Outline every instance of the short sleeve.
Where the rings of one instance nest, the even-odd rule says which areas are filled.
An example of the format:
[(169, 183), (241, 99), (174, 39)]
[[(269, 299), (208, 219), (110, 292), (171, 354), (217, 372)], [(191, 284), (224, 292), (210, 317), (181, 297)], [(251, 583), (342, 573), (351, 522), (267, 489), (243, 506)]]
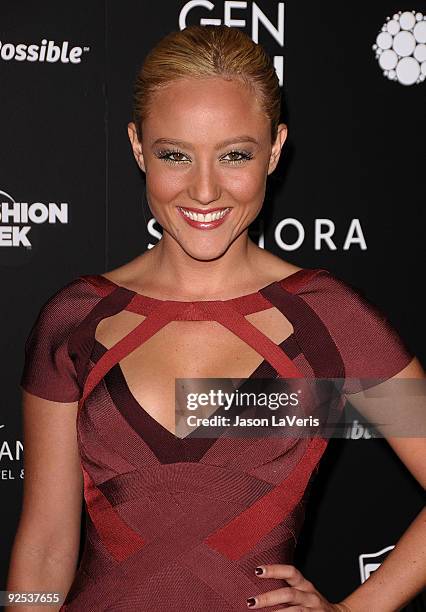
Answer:
[(81, 398), (81, 393), (74, 364), (68, 350), (68, 342), (69, 336), (75, 324), (75, 314), (76, 302), (72, 295), (72, 284), (62, 288), (47, 300), (41, 308), (31, 328), (25, 344), (25, 356), (23, 369), (20, 382), (21, 387), (31, 393), (45, 399), (64, 403), (77, 401)]
[(343, 389), (344, 393), (355, 393), (393, 377), (408, 365), (414, 356), (405, 341), (392, 324), (386, 314), (379, 307), (369, 300), (363, 291), (325, 271), (315, 279), (316, 287), (304, 297), (320, 317), (337, 348), (344, 366), (345, 378)]

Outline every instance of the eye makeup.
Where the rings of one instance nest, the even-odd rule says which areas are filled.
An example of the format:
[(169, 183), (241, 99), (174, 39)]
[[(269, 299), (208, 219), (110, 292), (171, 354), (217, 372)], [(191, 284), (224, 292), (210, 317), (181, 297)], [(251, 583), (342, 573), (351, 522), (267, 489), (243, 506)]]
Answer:
[[(157, 158), (171, 164), (180, 164), (187, 163), (192, 160), (184, 153), (180, 150), (176, 148), (169, 148), (160, 150), (154, 153)], [(254, 158), (253, 152), (234, 149), (226, 153), (224, 157), (232, 155), (241, 157), (239, 159), (235, 159), (225, 160), (225, 162), (234, 165), (242, 164)], [(183, 156), (187, 158), (186, 160), (178, 159), (172, 159), (172, 156)]]

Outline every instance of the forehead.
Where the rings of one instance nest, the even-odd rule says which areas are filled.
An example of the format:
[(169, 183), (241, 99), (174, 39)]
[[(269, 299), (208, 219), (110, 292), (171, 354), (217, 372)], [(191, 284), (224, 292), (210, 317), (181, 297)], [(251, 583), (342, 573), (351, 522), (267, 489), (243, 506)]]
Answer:
[(262, 109), (252, 89), (241, 81), (236, 80), (228, 81), (222, 78), (210, 77), (197, 79), (180, 79), (169, 84), (154, 94), (149, 115), (144, 123), (143, 130), (147, 138), (154, 140), (158, 137), (171, 137), (203, 143), (224, 140), (235, 134), (249, 134), (260, 138), (268, 136), (269, 120)]

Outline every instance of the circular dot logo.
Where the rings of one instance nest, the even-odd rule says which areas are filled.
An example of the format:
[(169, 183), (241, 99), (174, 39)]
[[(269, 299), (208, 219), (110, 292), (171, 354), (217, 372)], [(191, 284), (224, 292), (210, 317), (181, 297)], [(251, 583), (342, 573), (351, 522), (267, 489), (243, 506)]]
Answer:
[(383, 71), (384, 76), (403, 85), (419, 84), (426, 79), (426, 15), (420, 12), (412, 11), (399, 12), (388, 18), (382, 27), (372, 47), (379, 65)]

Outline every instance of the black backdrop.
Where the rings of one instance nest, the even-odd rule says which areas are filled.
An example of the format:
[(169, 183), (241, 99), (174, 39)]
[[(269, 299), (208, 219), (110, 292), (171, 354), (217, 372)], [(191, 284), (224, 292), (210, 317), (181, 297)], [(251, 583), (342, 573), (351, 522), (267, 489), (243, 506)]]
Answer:
[[(371, 48), (388, 15), (413, 10), (426, 14), (426, 4), (380, 0), (365, 6), (328, 0), (304, 3), (299, 0), (248, 2), (122, 1), (100, 0), (66, 2), (3, 0), (0, 10), (0, 130), (1, 136), (0, 201), (15, 206), (15, 218), (8, 218), (3, 205), (0, 223), (0, 263), (2, 274), (2, 410), (0, 427), (2, 508), (1, 574), (6, 578), (9, 555), (18, 518), (22, 491), (22, 443), (19, 383), (25, 338), (42, 304), (58, 288), (79, 274), (105, 272), (131, 259), (157, 242), (161, 228), (150, 216), (144, 197), (143, 175), (136, 168), (127, 138), (126, 126), (131, 117), (132, 82), (146, 51), (163, 35), (182, 26), (184, 10), (187, 26), (202, 19), (233, 20), (266, 48), (282, 71), (284, 101), (283, 120), (289, 124), (289, 136), (279, 166), (269, 180), (264, 210), (250, 231), (263, 247), (302, 267), (324, 267), (364, 291), (368, 298), (384, 310), (412, 350), (424, 364), (424, 338), (422, 334), (422, 269), (424, 215), (425, 105), (426, 83), (403, 85), (384, 76)], [(331, 440), (313, 488), (304, 529), (297, 550), (297, 564), (325, 595), (334, 601), (356, 588), (384, 557), (422, 507), (422, 489), (382, 439), (370, 439), (355, 429), (348, 429), (348, 440)], [(62, 57), (76, 60), (49, 62), (30, 44), (47, 48), (50, 43), (62, 50)], [(314, 242), (320, 222), (334, 226), (332, 242)], [(344, 244), (353, 220), (364, 243)], [(418, 597), (408, 609), (426, 609), (424, 599)], [(25, 220), (25, 202), (33, 212), (30, 221)], [(55, 210), (62, 207), (62, 218), (55, 220)], [(303, 231), (304, 239), (291, 248)]]

